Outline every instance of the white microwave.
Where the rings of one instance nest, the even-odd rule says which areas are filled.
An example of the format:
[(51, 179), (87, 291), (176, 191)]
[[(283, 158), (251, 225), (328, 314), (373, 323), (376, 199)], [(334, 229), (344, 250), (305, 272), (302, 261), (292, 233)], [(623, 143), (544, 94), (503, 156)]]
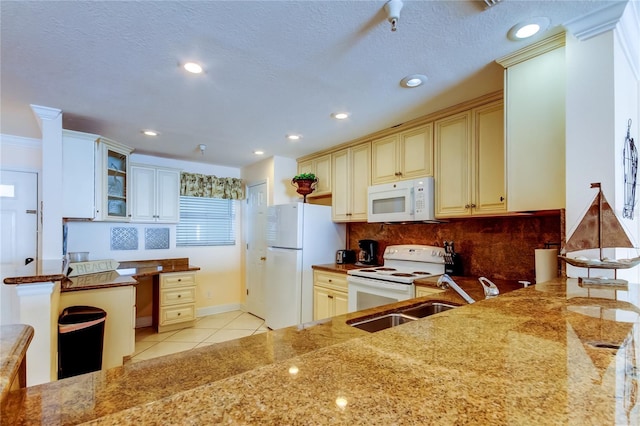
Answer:
[(421, 221), (435, 221), (434, 206), (435, 201), (434, 194), (434, 177), (424, 177), (419, 179), (399, 181), (394, 183), (376, 185), (368, 187), (368, 222), (398, 222)]

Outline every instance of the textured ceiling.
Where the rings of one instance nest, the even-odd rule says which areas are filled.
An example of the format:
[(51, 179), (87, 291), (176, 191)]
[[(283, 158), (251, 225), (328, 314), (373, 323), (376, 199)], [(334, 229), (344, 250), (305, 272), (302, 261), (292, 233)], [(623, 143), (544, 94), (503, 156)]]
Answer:
[[(517, 43), (505, 38), (510, 27), (528, 17), (545, 16), (552, 22), (546, 34), (559, 31), (567, 21), (607, 6), (611, 1), (504, 0), (489, 9), (481, 0), (405, 1), (396, 32), (391, 31), (380, 1), (4, 1), (0, 1), (0, 133), (36, 138), (41, 137), (30, 104), (62, 109), (64, 128), (99, 134), (136, 148), (135, 152), (237, 167), (258, 161), (253, 150), (294, 158), (374, 132), (463, 101), (502, 88), (503, 71), (493, 60), (543, 38), (545, 34)], [(415, 72), (429, 76), (428, 84), (414, 89), (401, 88), (400, 79)], [(190, 60), (201, 62), (206, 70), (202, 75), (188, 75), (178, 65)], [(352, 117), (342, 122), (334, 121), (329, 114), (341, 110), (350, 112)], [(143, 136), (140, 131), (149, 127), (161, 133), (156, 139)], [(284, 137), (292, 132), (304, 135), (302, 140), (293, 143)], [(200, 143), (208, 146), (204, 156), (197, 150)]]

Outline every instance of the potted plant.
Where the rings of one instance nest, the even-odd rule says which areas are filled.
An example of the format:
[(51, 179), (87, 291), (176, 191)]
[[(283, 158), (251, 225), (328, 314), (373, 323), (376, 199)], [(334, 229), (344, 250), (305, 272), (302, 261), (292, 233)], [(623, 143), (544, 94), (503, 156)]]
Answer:
[(302, 201), (306, 203), (306, 196), (314, 191), (316, 187), (318, 180), (314, 173), (302, 173), (293, 177), (291, 182), (293, 186), (297, 186), (296, 192), (304, 196)]

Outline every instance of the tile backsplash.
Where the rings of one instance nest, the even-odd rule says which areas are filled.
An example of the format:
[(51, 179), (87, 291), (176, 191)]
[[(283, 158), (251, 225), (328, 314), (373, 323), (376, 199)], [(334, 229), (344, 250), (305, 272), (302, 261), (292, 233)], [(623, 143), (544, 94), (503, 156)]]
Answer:
[(563, 237), (561, 212), (547, 215), (457, 219), (445, 223), (429, 224), (420, 223), (410, 224), (352, 223), (348, 225), (348, 248), (358, 250), (358, 239), (373, 239), (379, 242), (378, 260), (382, 264), (382, 253), (387, 245), (396, 244), (421, 244), (442, 246), (444, 241), (454, 241), (456, 250), (462, 258), (464, 275), (501, 279), (528, 280), (535, 283), (535, 249), (544, 248), (545, 242), (560, 243)]

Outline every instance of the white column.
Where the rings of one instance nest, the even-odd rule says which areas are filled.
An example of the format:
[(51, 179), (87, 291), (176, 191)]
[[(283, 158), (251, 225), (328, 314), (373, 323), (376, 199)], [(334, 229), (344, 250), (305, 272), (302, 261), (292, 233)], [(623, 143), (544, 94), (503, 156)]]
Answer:
[(39, 257), (40, 265), (39, 273), (48, 273), (53, 269), (62, 267), (62, 154), (62, 111), (58, 109), (34, 105), (30, 105), (37, 119), (42, 132), (42, 183), (40, 211)]
[(60, 288), (60, 283), (44, 282), (42, 283), (23, 284), (15, 286), (19, 301), (19, 323), (31, 325), (34, 329), (34, 335), (27, 351), (27, 386), (31, 386), (57, 380), (57, 323)]

